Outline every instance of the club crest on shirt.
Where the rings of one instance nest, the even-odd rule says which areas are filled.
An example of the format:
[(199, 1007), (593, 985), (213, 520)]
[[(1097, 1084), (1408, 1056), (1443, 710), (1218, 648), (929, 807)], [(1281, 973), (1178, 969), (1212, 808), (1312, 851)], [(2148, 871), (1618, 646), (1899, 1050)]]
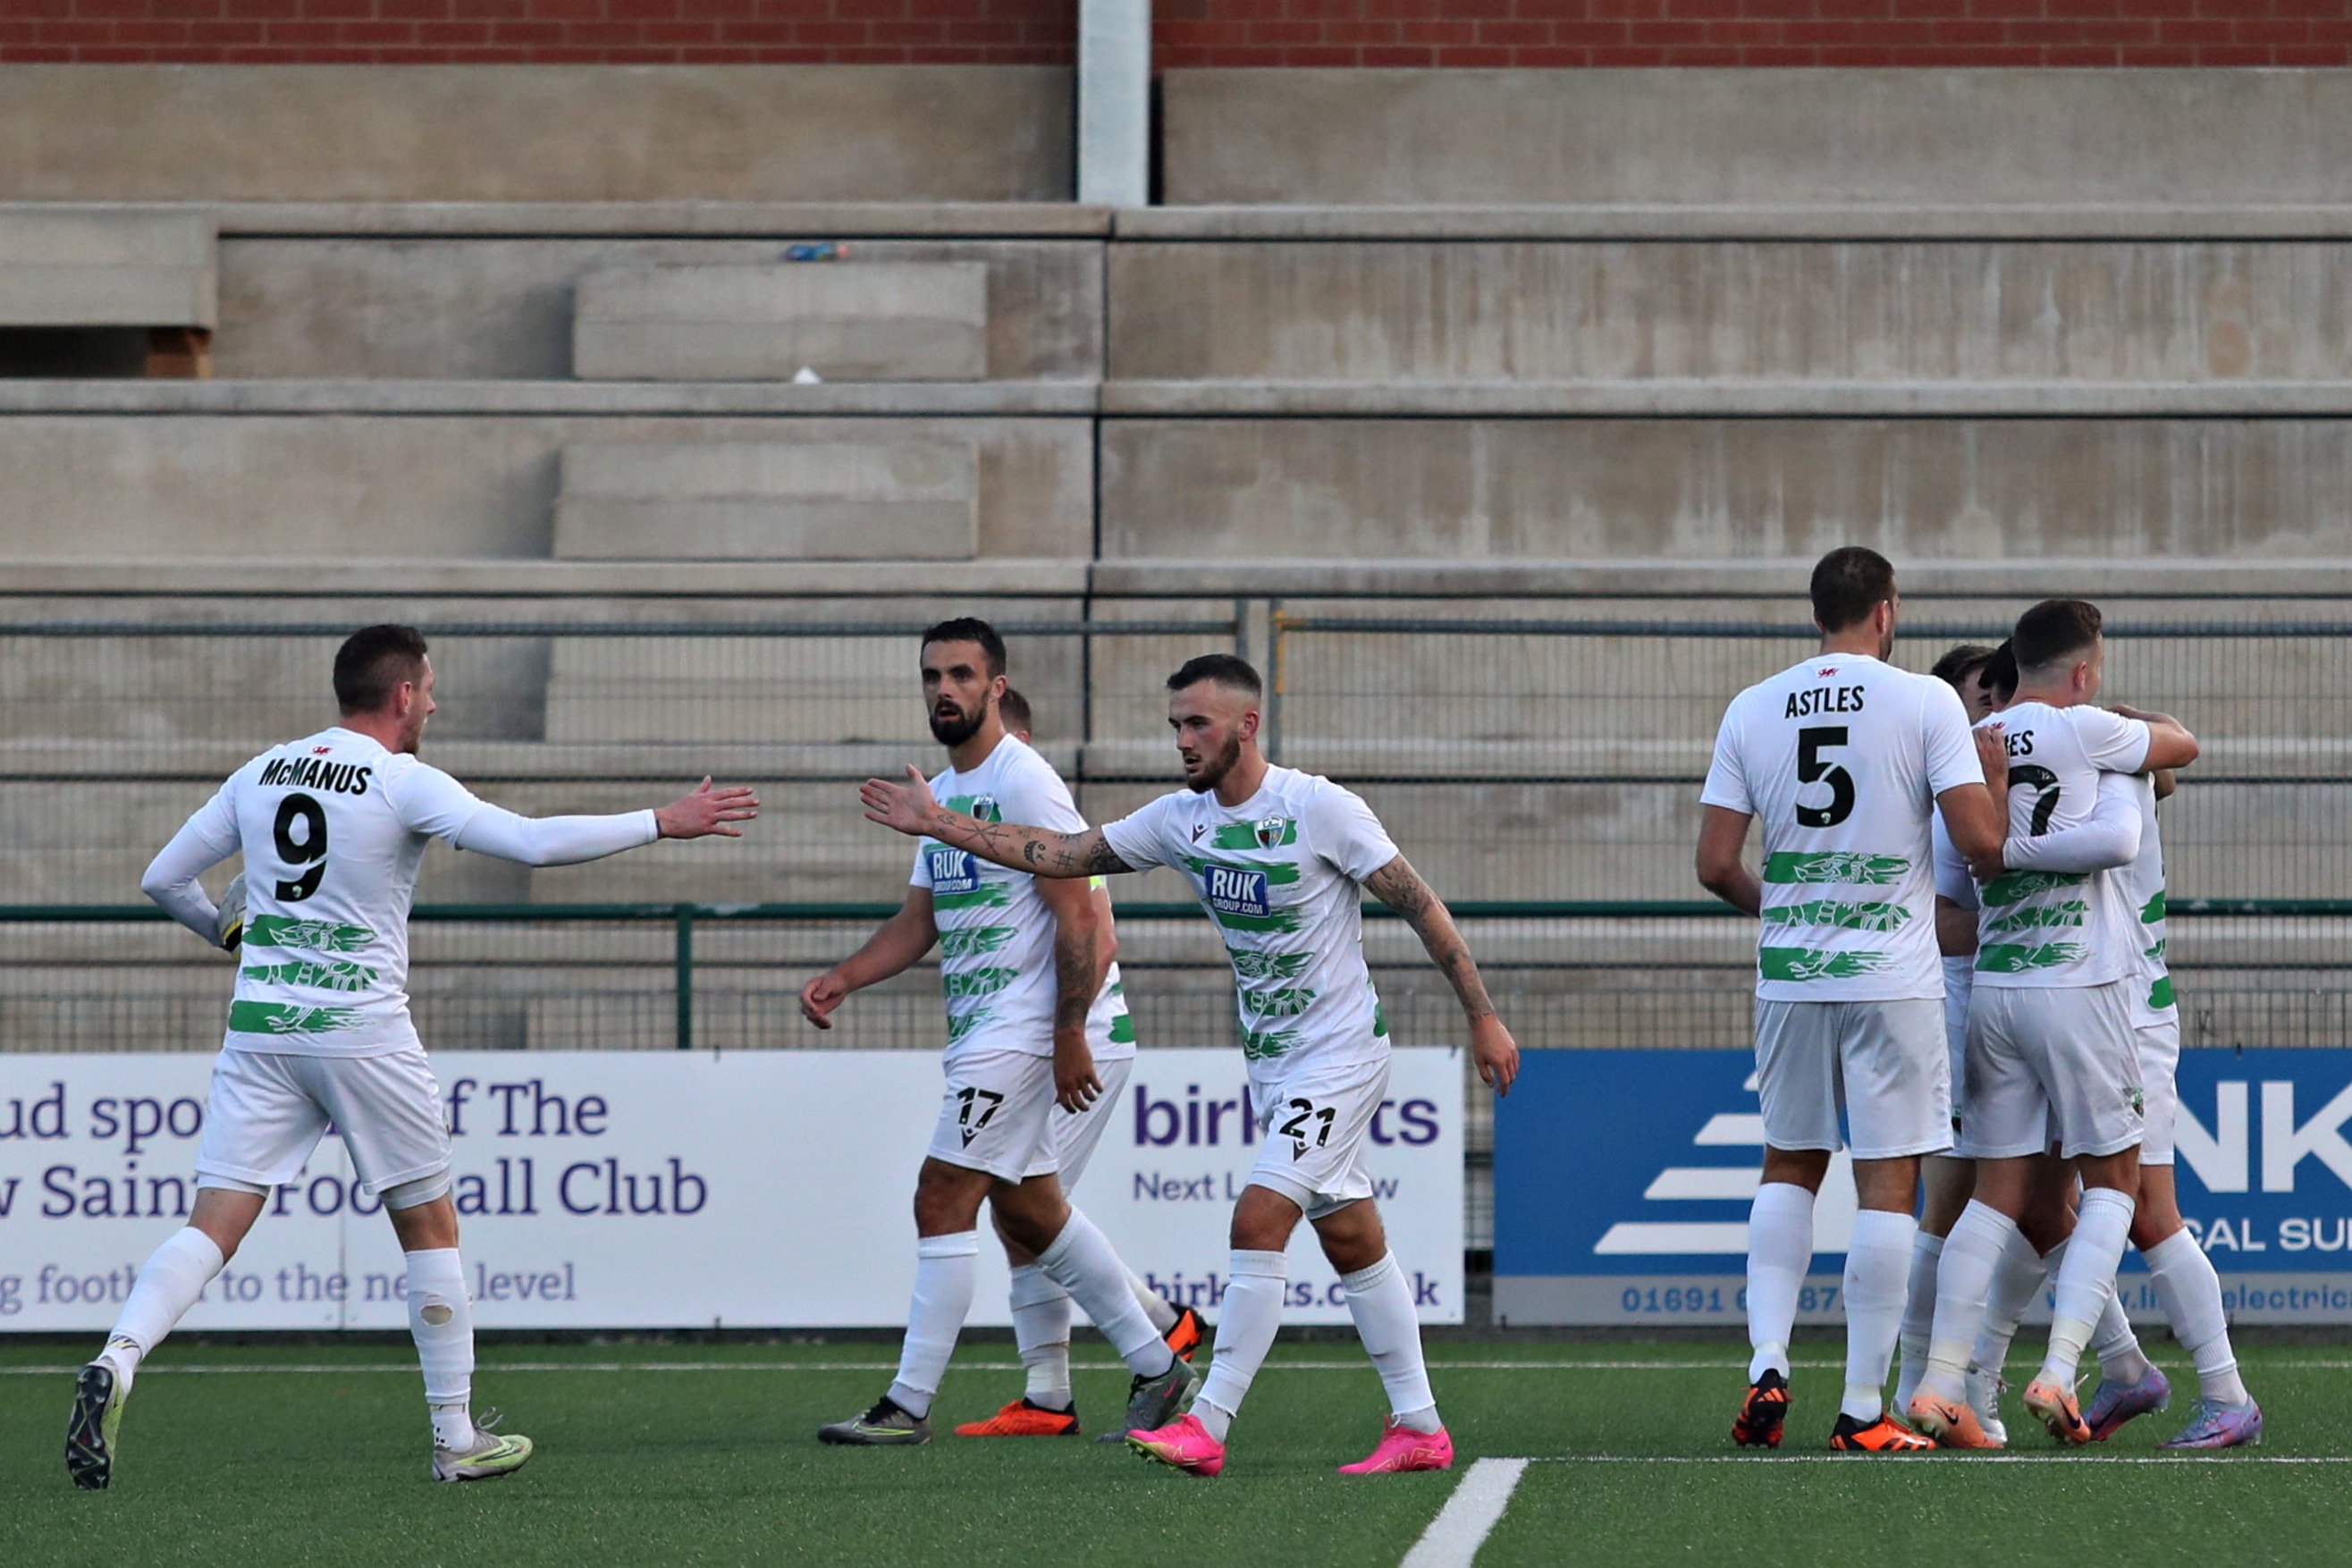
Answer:
[(1255, 825), (1255, 837), (1259, 847), (1274, 847), (1284, 842), (1285, 834), (1289, 826), (1289, 819), (1277, 816), (1263, 818)]
[(974, 892), (979, 889), (980, 879), (976, 859), (970, 852), (945, 846), (932, 845), (927, 850), (931, 885), (934, 895)]
[(1271, 914), (1266, 874), (1260, 870), (1211, 864), (1202, 872), (1204, 896), (1211, 908), (1219, 913), (1262, 918)]
[(982, 795), (972, 800), (970, 815), (982, 821), (998, 823), (1003, 821), (1001, 808), (992, 796)]

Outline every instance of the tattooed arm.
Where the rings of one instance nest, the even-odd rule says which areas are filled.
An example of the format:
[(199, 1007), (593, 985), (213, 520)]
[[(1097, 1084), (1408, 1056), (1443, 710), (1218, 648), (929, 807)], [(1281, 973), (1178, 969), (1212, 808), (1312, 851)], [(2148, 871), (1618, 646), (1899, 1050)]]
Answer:
[(1054, 1059), (1057, 1104), (1073, 1114), (1083, 1114), (1103, 1091), (1087, 1036), (1088, 1016), (1115, 958), (1117, 943), (1107, 899), (1087, 881), (1042, 880), (1034, 885), (1055, 919), (1054, 948), (1056, 988), (1054, 1036)]
[(1070, 834), (987, 821), (940, 809), (919, 770), (909, 765), (906, 784), (869, 778), (859, 791), (866, 818), (912, 837), (928, 837), (1009, 868), (1045, 878), (1066, 879), (1133, 871), (1109, 847), (1098, 827)]
[(1482, 1080), (1507, 1095), (1518, 1068), (1518, 1048), (1495, 1009), (1465, 942), (1445, 905), (1402, 855), (1371, 874), (1363, 886), (1407, 921), (1441, 972), (1447, 977), (1470, 1020), (1473, 1055)]

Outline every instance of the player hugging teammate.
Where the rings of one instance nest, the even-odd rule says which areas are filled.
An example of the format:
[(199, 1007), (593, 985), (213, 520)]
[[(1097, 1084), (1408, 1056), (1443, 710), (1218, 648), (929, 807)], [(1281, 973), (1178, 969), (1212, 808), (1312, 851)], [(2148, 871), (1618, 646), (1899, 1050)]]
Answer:
[[(2048, 600), (2026, 611), (2000, 649), (1957, 648), (1926, 679), (1886, 666), (1900, 604), (1891, 566), (1874, 552), (1849, 547), (1823, 558), (1811, 579), (1822, 652), (1743, 693), (1727, 710), (1705, 793), (1698, 876), (1717, 895), (1760, 918), (1757, 1043), (1767, 1152), (1749, 1232), (1750, 1386), (1732, 1431), (1738, 1445), (1778, 1447), (1790, 1399), (1787, 1344), (1812, 1247), (1812, 1203), (1844, 1116), (1860, 1203), (1844, 1276), (1849, 1359), (1832, 1449), (1880, 1453), (2003, 1446), (2000, 1370), (2023, 1307), (2048, 1279), (2055, 1300), (2048, 1352), (2022, 1402), (2063, 1443), (2097, 1441), (2169, 1400), (2166, 1379), (2142, 1354), (2116, 1299), (2115, 1274), (2126, 1245), (2137, 1246), (2202, 1384), (2195, 1417), (2165, 1448), (2224, 1448), (2259, 1441), (2263, 1417), (2235, 1373), (2215, 1270), (2179, 1219), (2170, 1173), (2179, 1029), (2164, 960), (2162, 865), (2155, 804), (2198, 753), (2194, 737), (2168, 715), (2096, 707), (2105, 657), (2099, 610), (2082, 600)], [(2076, 1402), (2076, 1371), (2086, 1347), (2099, 1355), (2103, 1380), (2087, 1412)], [(1897, 1339), (1906, 1349), (1898, 1416), (1883, 1409), (1881, 1392)], [(1762, 817), (1765, 859), (1760, 880), (1739, 858), (1750, 819)], [(1929, 1158), (1927, 1224), (1914, 1224), (1921, 1157)]]

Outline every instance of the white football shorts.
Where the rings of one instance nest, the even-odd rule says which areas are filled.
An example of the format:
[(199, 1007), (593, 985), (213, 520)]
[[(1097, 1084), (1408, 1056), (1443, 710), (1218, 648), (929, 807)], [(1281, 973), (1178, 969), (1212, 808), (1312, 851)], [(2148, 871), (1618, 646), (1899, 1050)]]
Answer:
[(384, 1055), (352, 1058), (225, 1049), (215, 1062), (195, 1166), (200, 1188), (209, 1175), (272, 1189), (296, 1178), (331, 1124), (345, 1144), (361, 1184), (372, 1194), (445, 1173), (451, 1165), (452, 1146), (445, 1126), (440, 1089), (421, 1046)]
[(2178, 1017), (2135, 1028), (2145, 1103), (2145, 1131), (2139, 1159), (2142, 1165), (2171, 1166), (2175, 1160), (2175, 1129), (2179, 1108), (2177, 1072), (2181, 1047)]
[(1108, 1061), (1097, 1060), (1096, 1069), (1104, 1089), (1085, 1113), (1074, 1115), (1056, 1105), (1049, 1120), (1055, 1146), (1061, 1184), (1066, 1193), (1075, 1191), (1114, 1116), (1134, 1067), (1133, 1057)]
[(1969, 1111), (1960, 1152), (1974, 1158), (2013, 1158), (2044, 1152), (2054, 1140), (2063, 1157), (2111, 1154), (2142, 1142), (2145, 1135), (2142, 1070), (2124, 981), (2092, 987), (1978, 987), (1972, 1003), (1965, 1098)]
[[(1850, 1149), (1856, 1160), (1891, 1159), (1945, 1152), (1953, 1144), (1951, 1099), (1941, 999), (1932, 997), (1879, 1001), (1804, 1002), (1759, 1000), (1756, 1011), (1756, 1052), (1766, 1142), (1788, 1151)], [(1840, 1112), (1843, 1112), (1849, 1136), (1841, 1139)]]
[(1052, 1121), (1057, 1114), (1052, 1058), (1014, 1050), (971, 1050), (945, 1063), (945, 1094), (929, 1155), (948, 1163), (980, 1171), (1010, 1184), (1059, 1171), (1061, 1159)]
[[(1378, 1061), (1319, 1069), (1308, 1064), (1268, 1083), (1255, 1110), (1262, 1143), (1249, 1183), (1289, 1197), (1312, 1221), (1374, 1194), (1364, 1148), (1387, 1091), (1391, 1068), (1385, 1055)], [(1255, 1083), (1252, 1099), (1260, 1100)]]

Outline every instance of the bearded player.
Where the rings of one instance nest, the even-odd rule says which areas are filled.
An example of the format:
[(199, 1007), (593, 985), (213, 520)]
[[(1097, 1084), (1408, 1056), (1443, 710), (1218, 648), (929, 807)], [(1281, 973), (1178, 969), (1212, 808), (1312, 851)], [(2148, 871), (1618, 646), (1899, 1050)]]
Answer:
[[(820, 1029), (849, 994), (899, 973), (940, 945), (948, 1013), (945, 1101), (915, 1193), (919, 1265), (898, 1373), (884, 1397), (862, 1415), (820, 1428), (821, 1441), (845, 1446), (916, 1446), (930, 1439), (929, 1411), (973, 1297), (980, 1205), (986, 1201), (1011, 1262), (1012, 1316), (1029, 1387), (988, 1420), (958, 1427), (958, 1436), (1067, 1436), (1079, 1432), (1067, 1358), (1073, 1296), (1078, 1299), (1135, 1373), (1127, 1425), (1158, 1425), (1193, 1386), (1187, 1363), (1202, 1337), (1196, 1315), (1172, 1307), (1129, 1271), (1097, 1229), (1066, 1200), (1092, 1154), (1133, 1064), (1134, 1037), (1119, 981), (1107, 893), (1087, 884), (1049, 881), (978, 863), (969, 852), (930, 840), (919, 846), (905, 904), (855, 955), (803, 987), (802, 1011)], [(1003, 725), (1007, 651), (987, 622), (965, 617), (931, 626), (920, 642), (920, 679), (934, 737), (948, 749), (950, 766), (931, 782), (950, 803), (991, 819), (1009, 814), (1084, 828), (1067, 787), (1043, 758)]]
[(1406, 917), (1463, 1002), (1480, 1076), (1503, 1093), (1517, 1072), (1517, 1048), (1494, 1009), (1454, 921), (1358, 796), (1326, 779), (1268, 763), (1258, 746), (1263, 684), (1246, 661), (1220, 653), (1192, 659), (1169, 679), (1169, 712), (1187, 785), (1119, 821), (1080, 832), (989, 821), (940, 807), (914, 769), (903, 784), (870, 779), (861, 793), (870, 819), (1044, 878), (1081, 879), (1171, 865), (1184, 871), (1223, 938), (1233, 964), (1253, 1103), (1265, 1138), (1231, 1224), (1232, 1258), (1211, 1372), (1188, 1415), (1128, 1437), (1137, 1452), (1201, 1477), (1223, 1471), (1231, 1426), (1278, 1329), (1287, 1289), (1287, 1245), (1302, 1216), (1315, 1227), (1328, 1260), (1339, 1271), (1351, 1317), (1386, 1390), (1391, 1410), (1375, 1450), (1344, 1474), (1450, 1468), (1454, 1456), (1423, 1363), (1412, 1288), (1388, 1247), (1364, 1152), (1389, 1079), (1389, 1032), (1362, 954), (1360, 887)]

